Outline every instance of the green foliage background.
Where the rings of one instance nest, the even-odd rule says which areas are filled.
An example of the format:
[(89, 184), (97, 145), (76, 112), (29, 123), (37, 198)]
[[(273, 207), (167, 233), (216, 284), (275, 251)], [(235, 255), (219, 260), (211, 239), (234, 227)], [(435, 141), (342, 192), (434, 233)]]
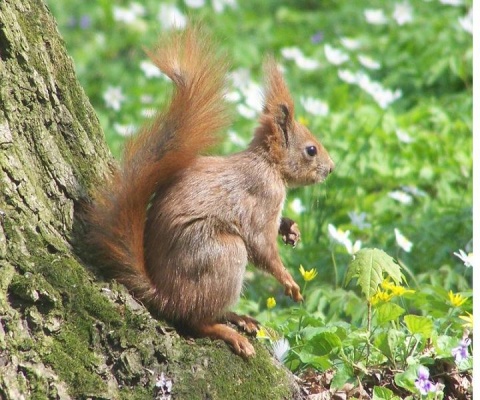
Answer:
[[(325, 145), (336, 163), (335, 173), (322, 185), (292, 190), (284, 213), (298, 222), (302, 231), (302, 240), (296, 249), (282, 248), (282, 258), (299, 281), (298, 267), (316, 268), (320, 278), (313, 282), (305, 307), (313, 315), (331, 320), (358, 320), (358, 293), (341, 287), (351, 254), (328, 236), (328, 223), (349, 232), (352, 241), (361, 240), (363, 247), (378, 247), (395, 257), (406, 269), (410, 286), (431, 285), (439, 290), (468, 291), (471, 287), (472, 272), (452, 253), (461, 249), (472, 250), (472, 36), (459, 24), (471, 7), (471, 1), (459, 6), (448, 5), (436, 0), (410, 2), (413, 20), (401, 25), (393, 17), (396, 1), (294, 0), (237, 1), (236, 7), (226, 6), (222, 13), (214, 11), (211, 1), (199, 8), (188, 7), (184, 2), (148, 0), (139, 2), (97, 0), (93, 1), (51, 0), (49, 5), (57, 20), (82, 84), (97, 112), (113, 154), (120, 156), (124, 137), (118, 133), (118, 125), (138, 127), (144, 119), (145, 109), (157, 108), (167, 103), (171, 85), (163, 78), (148, 78), (139, 66), (146, 58), (143, 48), (152, 46), (163, 28), (158, 15), (161, 3), (174, 5), (191, 20), (202, 20), (223, 49), (230, 55), (232, 70), (246, 68), (254, 81), (261, 83), (261, 64), (265, 54), (273, 53), (281, 64), (297, 105), (297, 114)], [(273, 278), (252, 279), (252, 274), (238, 309), (266, 318), (265, 299), (275, 296), (280, 307), (268, 312), (268, 317), (273, 320), (277, 309), (292, 305)], [(362, 71), (386, 88), (402, 91), (402, 96), (383, 110), (365, 90), (341, 80), (339, 70)], [(318, 62), (318, 68), (307, 70), (282, 56), (282, 48), (297, 47), (306, 56)], [(232, 111), (238, 115), (232, 127), (238, 138), (248, 141), (256, 124), (255, 119), (245, 118), (235, 112), (236, 103), (232, 103)], [(103, 97), (109, 86), (120, 87), (125, 97), (118, 111), (109, 108)], [(301, 106), (301, 97), (312, 97), (328, 104), (327, 115), (314, 115)], [(145, 8), (131, 23), (116, 20), (114, 10), (119, 7), (130, 11), (137, 4)], [(328, 61), (324, 48), (328, 45), (340, 50), (350, 58), (339, 66)], [(382, 9), (387, 21), (381, 25), (367, 23), (365, 9)], [(410, 252), (403, 251), (395, 241), (394, 228), (398, 229), (414, 244)], [(365, 213), (368, 226), (360, 227), (352, 223), (348, 212)], [(361, 64), (357, 55), (366, 55), (381, 64), (380, 69), (368, 69)], [(391, 191), (401, 191), (411, 195), (411, 204), (404, 204), (390, 197)], [(242, 148), (227, 137), (220, 153), (229, 153)], [(344, 37), (358, 41), (359, 49), (351, 50), (345, 47)], [(397, 138), (398, 129), (409, 134), (413, 142), (407, 143)], [(300, 213), (291, 207), (295, 198), (305, 209)]]

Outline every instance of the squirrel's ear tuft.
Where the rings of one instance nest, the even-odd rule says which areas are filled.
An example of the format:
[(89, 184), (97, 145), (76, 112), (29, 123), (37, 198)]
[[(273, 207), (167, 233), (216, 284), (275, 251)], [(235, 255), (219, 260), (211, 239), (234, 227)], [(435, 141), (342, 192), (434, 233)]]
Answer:
[(266, 82), (263, 114), (270, 115), (273, 119), (274, 123), (278, 126), (284, 135), (285, 143), (288, 147), (288, 135), (292, 128), (294, 116), (294, 104), (283, 77), (272, 56), (268, 56), (264, 64), (265, 78)]

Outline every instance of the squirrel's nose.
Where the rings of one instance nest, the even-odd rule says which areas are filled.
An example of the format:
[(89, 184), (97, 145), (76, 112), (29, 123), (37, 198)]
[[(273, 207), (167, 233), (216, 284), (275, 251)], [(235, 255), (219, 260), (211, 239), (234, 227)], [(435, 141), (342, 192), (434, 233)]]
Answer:
[(334, 162), (330, 159), (329, 174), (330, 174), (334, 171), (335, 167), (335, 166)]

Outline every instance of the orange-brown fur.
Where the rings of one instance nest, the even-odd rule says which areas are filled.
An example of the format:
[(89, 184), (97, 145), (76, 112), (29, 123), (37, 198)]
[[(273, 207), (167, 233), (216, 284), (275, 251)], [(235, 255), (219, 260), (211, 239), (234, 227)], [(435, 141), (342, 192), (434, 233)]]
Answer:
[[(224, 157), (204, 156), (199, 155), (217, 140), (216, 132), (225, 127), (229, 120), (224, 100), (226, 63), (214, 50), (208, 37), (197, 26), (163, 39), (155, 50), (148, 53), (152, 60), (176, 85), (169, 107), (127, 144), (122, 166), (114, 171), (110, 180), (94, 193), (94, 201), (89, 212), (91, 242), (97, 246), (104, 262), (117, 278), (143, 300), (150, 302), (165, 318), (182, 325), (196, 335), (222, 339), (231, 345), (236, 353), (246, 357), (254, 354), (254, 349), (247, 339), (222, 322), (229, 320), (251, 333), (258, 328), (253, 319), (227, 312), (240, 296), (246, 264), (250, 262), (273, 275), (285, 288), (285, 293), (297, 301), (303, 300), (299, 288), (279, 258), (276, 237), (279, 233), (281, 212), (287, 187), (313, 184), (326, 178), (334, 166), (327, 152), (308, 130), (293, 119), (294, 105), (282, 76), (271, 57), (265, 63), (266, 86), (264, 107), (259, 126), (249, 147), (244, 151)], [(281, 232), (284, 238), (298, 238), (298, 230), (290, 224), (282, 224)], [(308, 155), (306, 148), (316, 147), (315, 155)]]

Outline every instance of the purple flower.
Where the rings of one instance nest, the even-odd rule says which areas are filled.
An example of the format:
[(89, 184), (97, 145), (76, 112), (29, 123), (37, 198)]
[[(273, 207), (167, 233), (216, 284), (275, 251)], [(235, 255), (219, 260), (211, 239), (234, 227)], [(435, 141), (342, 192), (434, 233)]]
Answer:
[(425, 395), (436, 390), (436, 387), (434, 383), (429, 380), (429, 370), (425, 367), (424, 366), (420, 366), (417, 373), (418, 378), (416, 379), (415, 384), (416, 388), (419, 390), (422, 395)]
[(311, 37), (311, 41), (313, 44), (317, 44), (323, 41), (324, 37), (324, 33), (322, 31), (318, 31), (313, 35)]
[(79, 21), (79, 25), (81, 29), (86, 29), (90, 28), (92, 23), (91, 19), (89, 15), (82, 15)]
[(468, 350), (469, 344), (470, 346), (471, 341), (469, 338), (465, 338), (460, 341), (459, 346), (452, 349), (452, 356), (456, 359), (454, 360), (458, 363), (464, 360), (469, 356)]

